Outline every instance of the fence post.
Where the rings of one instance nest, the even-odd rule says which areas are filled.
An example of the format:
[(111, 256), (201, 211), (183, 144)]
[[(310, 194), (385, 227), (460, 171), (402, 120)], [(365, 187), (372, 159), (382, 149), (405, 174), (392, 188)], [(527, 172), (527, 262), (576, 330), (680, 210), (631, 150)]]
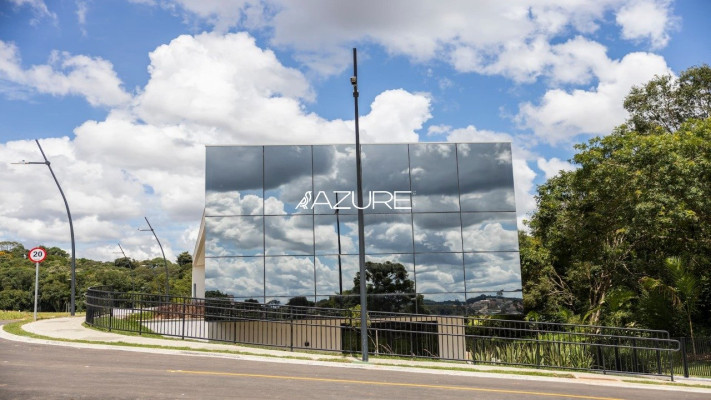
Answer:
[(686, 342), (685, 338), (680, 338), (680, 349), (682, 358), (683, 370), (684, 377), (687, 378), (689, 377), (688, 359), (687, 358), (686, 346), (685, 342)]
[(640, 370), (638, 370), (638, 355), (637, 350), (636, 339), (632, 338), (632, 354), (633, 372), (640, 372)]
[(289, 307), (290, 313), (290, 351), (294, 352), (293, 351), (293, 346), (294, 340), (293, 335), (294, 337), (293, 326), (293, 306), (290, 305)]
[(109, 307), (109, 331), (112, 331), (113, 321), (113, 295), (111, 292), (109, 295), (109, 303), (108, 301)]
[(143, 315), (143, 299), (141, 294), (138, 294), (139, 302), (139, 335), (142, 335)]
[(183, 301), (182, 318), (182, 334), (181, 339), (184, 340), (185, 338), (186, 317), (186, 299), (187, 298), (183, 297)]

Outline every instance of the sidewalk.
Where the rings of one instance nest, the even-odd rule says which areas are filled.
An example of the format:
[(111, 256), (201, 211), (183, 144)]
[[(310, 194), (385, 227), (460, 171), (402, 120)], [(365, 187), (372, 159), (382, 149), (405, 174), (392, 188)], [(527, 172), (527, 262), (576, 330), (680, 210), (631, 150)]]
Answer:
[[(383, 368), (422, 373), (432, 373), (462, 375), (473, 374), (495, 378), (513, 378), (523, 380), (575, 381), (581, 383), (597, 385), (616, 385), (630, 387), (683, 390), (688, 388), (679, 386), (663, 385), (635, 384), (624, 380), (668, 381), (656, 377), (611, 375), (560, 370), (525, 369), (500, 366), (473, 365), (462, 362), (428, 361), (419, 361), (371, 357), (369, 363), (364, 363), (357, 358), (335, 354), (312, 353), (254, 347), (169, 338), (164, 339), (125, 335), (91, 329), (83, 326), (84, 316), (41, 320), (23, 325), (23, 329), (28, 332), (63, 341), (33, 338), (13, 335), (0, 328), (0, 337), (5, 339), (25, 342), (87, 348), (96, 348), (169, 354), (196, 355), (259, 361), (323, 365), (337, 367), (378, 369)], [(711, 386), (711, 379), (687, 379), (675, 376), (675, 382), (691, 385), (702, 385)], [(524, 375), (514, 375), (513, 372), (536, 372), (572, 376), (573, 378), (563, 377)], [(690, 388), (691, 391), (711, 393), (711, 388)], [(160, 348), (127, 346), (122, 344), (141, 346), (160, 346)], [(500, 373), (505, 371), (513, 373)], [(171, 347), (179, 349), (167, 349)]]

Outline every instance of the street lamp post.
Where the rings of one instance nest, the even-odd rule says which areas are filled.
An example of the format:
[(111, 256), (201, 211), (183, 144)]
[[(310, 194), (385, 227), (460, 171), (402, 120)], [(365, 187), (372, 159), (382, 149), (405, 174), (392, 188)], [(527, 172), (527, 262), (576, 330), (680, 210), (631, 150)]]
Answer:
[(120, 252), (123, 254), (124, 260), (128, 261), (129, 265), (129, 267), (131, 270), (132, 290), (134, 293), (135, 291), (135, 270), (131, 264), (131, 262), (127, 257), (119, 241), (118, 245), (120, 249)]
[(76, 268), (75, 245), (75, 238), (71, 214), (66, 197), (52, 169), (51, 164), (47, 158), (37, 138), (35, 141), (44, 159), (44, 162), (28, 162), (23, 160), (22, 162), (13, 164), (27, 164), (25, 165), (43, 164), (47, 166), (56, 184), (63, 199), (68, 217), (70, 227), (71, 241), (71, 298), (70, 313), (73, 317), (75, 314), (75, 303), (76, 281)]
[(169, 275), (167, 262), (163, 248), (155, 232), (147, 218), (148, 217), (144, 217), (150, 229), (139, 229), (139, 231), (148, 231), (152, 232), (161, 250), (164, 261), (165, 271), (165, 293), (167, 298), (169, 295)]
[(362, 182), (361, 151), (359, 133), (359, 121), (358, 100), (359, 94), (358, 90), (357, 71), (357, 53), (356, 48), (353, 48), (353, 58), (354, 74), (350, 79), (353, 87), (353, 91), (355, 114), (355, 130), (356, 152), (357, 185), (358, 221), (359, 251), (360, 294), (361, 318), (361, 335), (362, 361), (367, 362), (368, 358), (367, 314), (367, 294), (365, 260), (364, 229), (363, 199)]

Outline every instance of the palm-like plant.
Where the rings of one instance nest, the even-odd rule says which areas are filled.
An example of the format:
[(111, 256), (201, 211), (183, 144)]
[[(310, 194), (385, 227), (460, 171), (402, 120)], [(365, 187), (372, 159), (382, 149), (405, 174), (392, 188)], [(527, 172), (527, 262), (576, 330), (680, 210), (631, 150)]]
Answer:
[(671, 285), (666, 284), (662, 279), (646, 276), (640, 279), (640, 282), (647, 291), (659, 293), (669, 299), (674, 307), (683, 312), (688, 322), (693, 352), (696, 353), (695, 349), (693, 328), (692, 315), (695, 310), (701, 294), (701, 286), (699, 277), (678, 257), (670, 257), (665, 260), (664, 266), (671, 280)]

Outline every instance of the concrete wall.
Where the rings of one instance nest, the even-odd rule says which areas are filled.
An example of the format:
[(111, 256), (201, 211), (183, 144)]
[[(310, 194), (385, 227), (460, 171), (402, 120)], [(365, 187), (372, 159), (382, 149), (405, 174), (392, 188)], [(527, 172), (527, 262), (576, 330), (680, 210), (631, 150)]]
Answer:
[[(344, 319), (307, 319), (309, 320), (277, 321), (249, 321), (207, 322), (208, 338), (214, 340), (275, 346), (290, 348), (309, 348), (336, 351), (342, 351), (341, 332), (341, 325), (347, 321)], [(373, 323), (393, 321), (402, 322), (432, 322), (437, 324), (439, 354), (433, 354), (433, 356), (448, 359), (466, 359), (464, 318), (455, 317), (435, 317), (419, 316), (410, 317), (379, 319)]]

